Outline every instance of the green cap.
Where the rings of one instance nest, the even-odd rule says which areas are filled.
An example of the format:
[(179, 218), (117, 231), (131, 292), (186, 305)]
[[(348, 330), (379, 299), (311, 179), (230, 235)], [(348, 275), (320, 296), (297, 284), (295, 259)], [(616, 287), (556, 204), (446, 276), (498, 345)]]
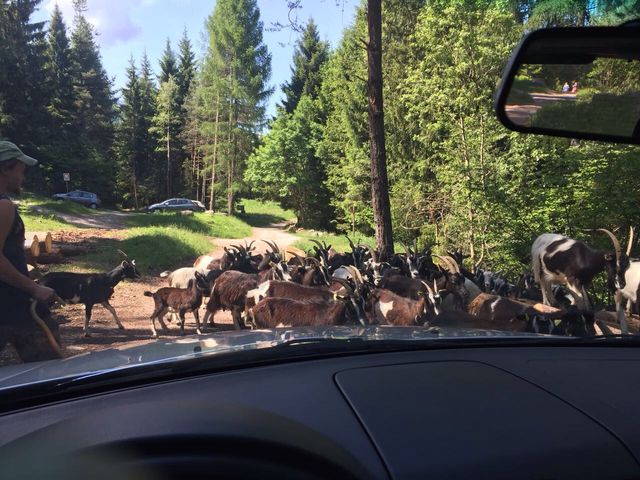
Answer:
[(22, 162), (28, 166), (32, 166), (37, 165), (38, 161), (35, 159), (26, 155), (14, 144), (8, 141), (0, 141), (0, 163), (14, 159), (16, 159)]

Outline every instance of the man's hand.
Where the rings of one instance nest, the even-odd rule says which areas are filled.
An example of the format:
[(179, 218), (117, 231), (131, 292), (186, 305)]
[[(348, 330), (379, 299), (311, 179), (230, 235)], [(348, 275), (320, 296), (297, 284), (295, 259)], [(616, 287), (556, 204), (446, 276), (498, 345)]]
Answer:
[(56, 298), (56, 292), (51, 288), (41, 285), (35, 284), (34, 288), (30, 292), (31, 297), (41, 303), (50, 304), (54, 302)]

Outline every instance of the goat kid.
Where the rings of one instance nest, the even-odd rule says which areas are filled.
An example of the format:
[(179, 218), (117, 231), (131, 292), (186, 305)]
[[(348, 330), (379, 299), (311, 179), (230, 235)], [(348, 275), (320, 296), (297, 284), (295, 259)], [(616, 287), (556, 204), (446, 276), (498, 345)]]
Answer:
[(199, 317), (199, 309), (202, 303), (203, 296), (203, 292), (207, 290), (208, 284), (206, 277), (200, 273), (196, 271), (194, 279), (189, 280), (188, 288), (165, 287), (161, 288), (155, 292), (145, 291), (143, 295), (152, 297), (155, 305), (154, 310), (151, 316), (152, 326), (151, 328), (153, 337), (158, 337), (155, 325), (156, 318), (165, 332), (167, 328), (163, 320), (165, 314), (169, 312), (178, 312), (180, 319), (180, 334), (184, 336), (185, 313), (192, 312), (196, 321), (196, 330), (199, 335), (201, 332)]

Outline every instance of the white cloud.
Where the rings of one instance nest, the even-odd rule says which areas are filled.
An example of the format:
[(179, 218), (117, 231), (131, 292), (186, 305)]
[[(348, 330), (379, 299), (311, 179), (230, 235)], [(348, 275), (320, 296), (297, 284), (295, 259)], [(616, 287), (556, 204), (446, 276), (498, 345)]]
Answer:
[[(98, 40), (101, 46), (106, 47), (135, 38), (141, 33), (141, 28), (131, 19), (134, 8), (140, 5), (149, 6), (157, 0), (88, 0), (86, 18), (95, 28), (99, 35)], [(44, 8), (51, 13), (57, 3), (62, 13), (65, 22), (68, 27), (72, 25), (74, 14), (72, 0), (48, 0)]]

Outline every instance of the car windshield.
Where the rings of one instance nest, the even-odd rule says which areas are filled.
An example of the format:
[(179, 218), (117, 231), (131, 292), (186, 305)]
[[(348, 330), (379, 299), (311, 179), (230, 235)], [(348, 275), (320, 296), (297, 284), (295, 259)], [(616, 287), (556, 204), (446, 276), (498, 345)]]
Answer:
[[(200, 352), (241, 351), (244, 346), (266, 347), (301, 338), (361, 339), (366, 342), (471, 339), (476, 343), (518, 338), (538, 342), (599, 336), (636, 335), (639, 330), (640, 251), (632, 228), (640, 224), (640, 154), (636, 146), (517, 133), (503, 127), (492, 108), (494, 95), (509, 57), (525, 34), (541, 27), (617, 25), (640, 15), (640, 7), (620, 2), (562, 1), (241, 0), (192, 1), (6, 0), (0, 2), (0, 138), (40, 163), (26, 168), (24, 181), (13, 169), (21, 157), (0, 152), (0, 202), (14, 202), (18, 216), (1, 228), (5, 261), (0, 267), (0, 379), (21, 364), (60, 357), (75, 361), (73, 371), (100, 371), (134, 359), (174, 360)], [(594, 98), (608, 126), (622, 118), (606, 97), (605, 79), (621, 77), (617, 63), (597, 62), (568, 69), (531, 63), (517, 75), (509, 102), (513, 119), (527, 125), (540, 121), (540, 113)], [(381, 38), (368, 33), (372, 26), (381, 25)], [(638, 92), (635, 84), (623, 91), (629, 98)], [(81, 198), (65, 202), (58, 192)], [(382, 3), (380, 18), (371, 6)], [(638, 81), (633, 71), (624, 81)]]

